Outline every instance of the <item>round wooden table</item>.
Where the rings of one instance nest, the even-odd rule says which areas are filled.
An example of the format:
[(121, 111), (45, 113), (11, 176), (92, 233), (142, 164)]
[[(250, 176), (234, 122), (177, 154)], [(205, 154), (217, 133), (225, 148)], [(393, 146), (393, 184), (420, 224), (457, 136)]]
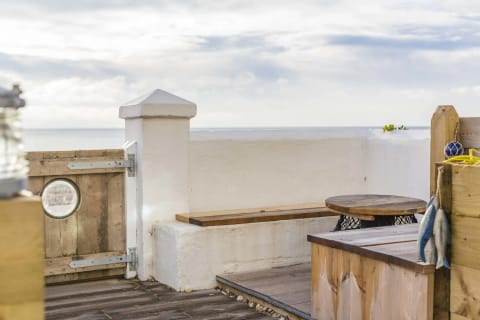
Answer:
[(360, 228), (395, 224), (396, 217), (407, 216), (411, 217), (412, 222), (416, 222), (414, 215), (416, 213), (424, 213), (426, 209), (426, 202), (420, 199), (393, 195), (361, 194), (355, 194), (353, 195), (345, 195), (330, 197), (325, 200), (326, 207), (343, 215), (349, 216), (360, 220)]

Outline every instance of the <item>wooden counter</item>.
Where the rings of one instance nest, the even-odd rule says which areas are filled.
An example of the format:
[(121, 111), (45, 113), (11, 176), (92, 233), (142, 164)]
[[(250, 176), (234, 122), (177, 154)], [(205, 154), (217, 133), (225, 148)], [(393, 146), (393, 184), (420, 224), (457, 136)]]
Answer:
[(0, 319), (31, 320), (39, 320), (44, 319), (44, 250), (43, 213), (39, 199), (35, 197), (18, 197), (11, 199), (0, 199)]
[(433, 319), (434, 285), (435, 266), (417, 261), (417, 240), (418, 224), (403, 225), (310, 235), (308, 239), (312, 244), (312, 316), (316, 319), (361, 319), (365, 320), (374, 319)]

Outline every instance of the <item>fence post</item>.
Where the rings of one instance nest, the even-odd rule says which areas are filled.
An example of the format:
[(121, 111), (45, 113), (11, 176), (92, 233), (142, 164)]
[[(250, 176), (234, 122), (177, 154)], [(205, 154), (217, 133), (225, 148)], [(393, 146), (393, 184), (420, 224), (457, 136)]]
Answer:
[(153, 224), (160, 222), (170, 222), (175, 220), (175, 213), (189, 212), (189, 173), (189, 135), (190, 119), (196, 115), (196, 104), (164, 91), (157, 89), (150, 93), (125, 104), (119, 108), (119, 117), (125, 119), (126, 137), (127, 142), (137, 141), (137, 157), (136, 190), (127, 189), (127, 200), (132, 192), (136, 193), (137, 235), (137, 243), (138, 265), (137, 272), (139, 279), (146, 280), (152, 276), (153, 268)]
[(430, 195), (435, 194), (436, 178), (435, 170), (436, 168), (435, 163), (445, 160), (444, 148), (447, 143), (455, 139), (455, 132), (459, 121), (459, 117), (454, 107), (450, 105), (439, 105), (437, 108), (431, 119), (431, 136), (430, 159)]

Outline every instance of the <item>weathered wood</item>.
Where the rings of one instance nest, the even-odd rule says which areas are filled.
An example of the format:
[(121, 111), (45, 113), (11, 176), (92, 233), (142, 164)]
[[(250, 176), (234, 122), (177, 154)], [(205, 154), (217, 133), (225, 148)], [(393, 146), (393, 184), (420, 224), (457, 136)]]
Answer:
[(431, 132), (430, 155), (430, 193), (432, 196), (435, 192), (435, 186), (436, 182), (434, 177), (436, 177), (435, 164), (444, 160), (445, 159), (444, 152), (445, 145), (449, 142), (455, 140), (455, 132), (458, 125), (459, 127), (459, 117), (454, 107), (450, 105), (442, 105), (437, 107), (437, 108), (431, 119)]
[(354, 253), (313, 243), (312, 248), (312, 316), (317, 319), (360, 319), (364, 320), (373, 319), (433, 319), (433, 272), (421, 274), (403, 267)]
[(453, 211), (453, 216), (464, 216), (480, 218), (480, 167), (467, 165), (456, 164), (452, 164), (452, 187), (451, 192)]
[(452, 185), (452, 163), (438, 163), (434, 166), (436, 167), (435, 172), (435, 183), (434, 187), (436, 191), (437, 186), (436, 186), (438, 174), (438, 170), (441, 166), (443, 169), (442, 184), (440, 187), (440, 194), (441, 206), (449, 216), (452, 211), (452, 195), (451, 191)]
[(124, 202), (125, 193), (124, 181), (125, 177), (124, 174), (112, 174), (106, 176), (107, 182), (107, 218), (106, 222), (107, 226), (107, 236), (106, 238), (108, 250), (119, 251), (125, 251), (126, 235), (126, 231), (125, 214), (118, 214), (125, 212), (125, 200)]
[(207, 319), (225, 319), (248, 320), (253, 319), (266, 320), (267, 316), (258, 312), (253, 308), (249, 308), (247, 304), (239, 302), (224, 296), (218, 290), (205, 290), (186, 293), (176, 292), (156, 282), (143, 282), (131, 280), (108, 280), (86, 283), (48, 287), (46, 291), (46, 316), (48, 320), (90, 319), (103, 320), (120, 319), (124, 320), (167, 319), (190, 319), (194, 320)]
[(434, 272), (434, 266), (420, 262), (418, 260), (415, 228), (418, 228), (418, 224), (412, 224), (408, 225), (403, 225), (373, 228), (348, 231), (345, 235), (336, 236), (342, 232), (337, 232), (308, 235), (308, 241), (326, 246), (361, 255), (362, 257), (366, 257), (401, 267), (422, 274), (429, 274)]
[(450, 307), (451, 313), (470, 319), (480, 319), (480, 270), (459, 265), (453, 265), (451, 272), (451, 286)]
[(93, 254), (82, 255), (62, 257), (58, 258), (54, 258), (46, 260), (45, 265), (45, 276), (48, 276), (60, 274), (66, 274), (89, 271), (108, 269), (122, 268), (125, 267), (125, 263), (119, 263), (104, 265), (93, 266), (77, 268), (70, 268), (69, 265), (72, 261), (76, 260), (80, 260), (95, 259), (107, 257), (123, 255), (125, 253), (122, 251), (118, 251), (114, 252), (104, 252)]
[(450, 270), (446, 268), (442, 268), (435, 271), (434, 288), (434, 320), (449, 320), (450, 312)]
[(100, 161), (123, 160), (124, 156), (124, 152), (123, 149), (107, 149), (105, 150), (94, 150), (72, 151), (36, 152), (32, 152), (28, 153), (27, 158), (29, 161), (30, 170), (29, 177), (43, 176), (80, 175), (98, 173), (122, 173), (126, 169), (120, 168), (96, 169), (70, 170), (67, 163), (75, 161)]
[(104, 175), (100, 174), (93, 174), (91, 175), (78, 177), (78, 187), (86, 196), (82, 198), (82, 202), (77, 214), (78, 223), (83, 228), (78, 228), (77, 233), (78, 238), (77, 247), (77, 254), (86, 254), (107, 251), (107, 227), (108, 223), (107, 200), (107, 194), (104, 190), (108, 190)]
[(44, 319), (43, 314), (44, 286), (43, 281), (43, 264), (44, 248), (43, 225), (40, 200), (36, 197), (18, 197), (10, 199), (0, 200), (0, 319), (8, 319), (29, 320)]
[(293, 209), (250, 212), (247, 210), (244, 212), (239, 212), (236, 209), (234, 214), (227, 211), (223, 214), (216, 214), (220, 212), (213, 214), (206, 212), (204, 216), (200, 215), (199, 213), (189, 214), (177, 214), (176, 216), (178, 221), (185, 222), (203, 227), (212, 226), (238, 224), (252, 223), (273, 221), (297, 219), (313, 218), (339, 215), (326, 207), (317, 207), (315, 208), (299, 208)]
[(176, 214), (176, 220), (181, 222), (195, 224), (201, 226), (224, 225), (241, 223), (260, 222), (291, 219), (302, 218), (302, 215), (313, 215), (318, 211), (318, 216), (329, 216), (329, 211), (332, 215), (336, 214), (325, 208), (323, 202), (319, 203), (300, 204), (284, 206), (238, 209), (228, 210), (210, 211), (183, 213)]
[(471, 217), (452, 215), (452, 249), (451, 260), (453, 264), (475, 268), (480, 270), (480, 254), (479, 256), (480, 248), (480, 219)]
[(460, 118), (460, 130), (459, 134), (460, 136), (460, 140), (464, 148), (476, 148), (476, 149), (480, 148), (480, 117), (472, 117), (470, 118)]
[(425, 212), (426, 202), (422, 200), (413, 198), (390, 195), (358, 194), (356, 195), (347, 195), (331, 197), (325, 200), (326, 207), (344, 214), (351, 215), (361, 215), (363, 214), (372, 216), (379, 215), (405, 215)]
[(311, 278), (310, 264), (301, 264), (291, 266), (274, 268), (260, 271), (235, 274), (217, 275), (217, 281), (220, 287), (228, 290), (242, 296), (250, 301), (255, 301), (276, 310), (280, 314), (286, 316), (290, 319), (310, 319), (311, 299), (311, 292), (310, 288)]
[(79, 281), (88, 281), (100, 279), (117, 278), (122, 277), (125, 273), (125, 267), (123, 266), (119, 268), (87, 271), (75, 273), (62, 274), (52, 275), (45, 278), (45, 284), (49, 285), (67, 283)]
[[(28, 153), (28, 157), (31, 161), (32, 168), (30, 175), (29, 187), (33, 193), (39, 195), (45, 184), (54, 179), (61, 178), (69, 179), (79, 187), (81, 201), (76, 213), (64, 219), (55, 219), (44, 215), (45, 235), (45, 249), (47, 283), (56, 283), (63, 280), (68, 281), (86, 279), (90, 276), (116, 276), (121, 268), (114, 266), (97, 267), (93, 269), (83, 269), (71, 270), (68, 264), (72, 257), (79, 255), (88, 255), (115, 252), (125, 254), (124, 176), (124, 169), (69, 170), (66, 166), (70, 161), (107, 161), (123, 159), (125, 152), (121, 149), (104, 150), (60, 151)], [(73, 274), (75, 272), (84, 272), (82, 276)], [(102, 268), (106, 271), (97, 270)]]
[(308, 236), (308, 240), (311, 242), (327, 245), (332, 242), (339, 242), (362, 247), (381, 244), (394, 243), (409, 241), (412, 241), (416, 239), (418, 231), (418, 224), (406, 224), (399, 227), (394, 226), (386, 227), (376, 227), (357, 230), (350, 230), (339, 232), (332, 232), (310, 235)]

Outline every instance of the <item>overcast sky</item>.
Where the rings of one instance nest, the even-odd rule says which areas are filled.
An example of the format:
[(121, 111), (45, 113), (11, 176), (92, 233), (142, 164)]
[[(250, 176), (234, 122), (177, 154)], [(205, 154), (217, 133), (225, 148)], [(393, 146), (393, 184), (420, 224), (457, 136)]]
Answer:
[(23, 111), (26, 127), (123, 127), (123, 120), (118, 119), (118, 106), (158, 87), (196, 103), (199, 112), (192, 122), (193, 127), (274, 126), (379, 126), (388, 123), (415, 125), (428, 125), (437, 104), (454, 104), (462, 116), (480, 116), (480, 2), (461, 0), (410, 1), (274, 0), (204, 0), (136, 1), (0, 0), (0, 86), (7, 87), (13, 82), (20, 82), (29, 106)]

